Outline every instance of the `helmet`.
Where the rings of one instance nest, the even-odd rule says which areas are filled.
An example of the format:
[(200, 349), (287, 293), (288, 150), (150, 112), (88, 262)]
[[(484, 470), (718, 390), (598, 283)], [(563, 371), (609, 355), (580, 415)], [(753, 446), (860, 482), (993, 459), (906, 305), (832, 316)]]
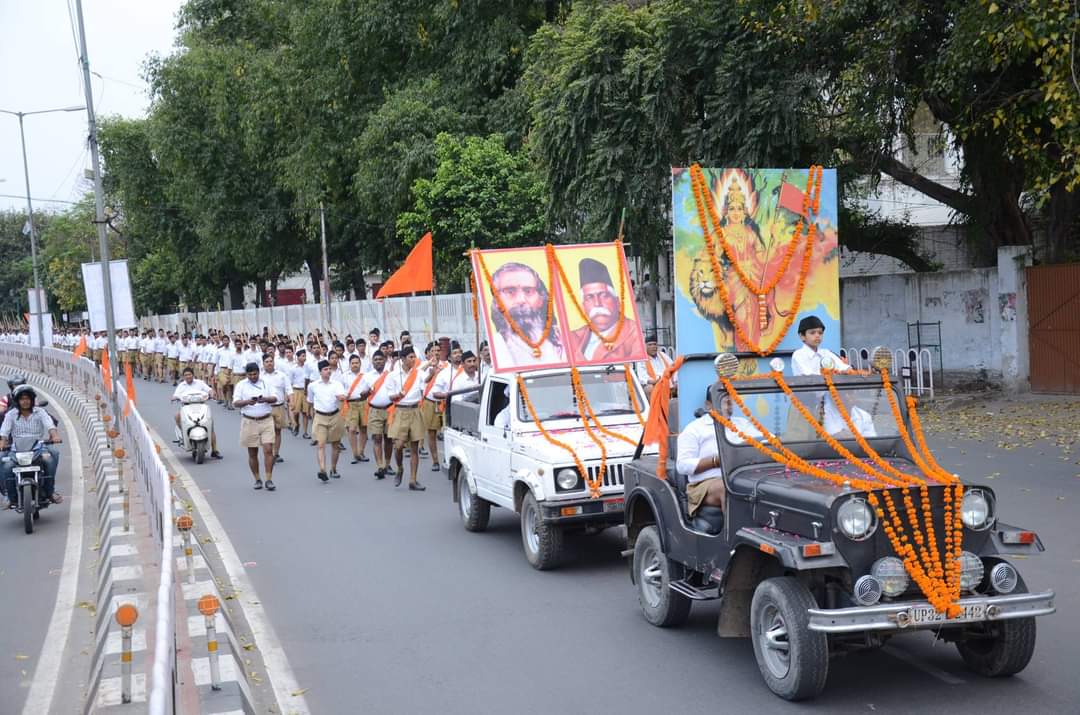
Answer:
[(17, 406), (20, 398), (24, 395), (29, 395), (31, 399), (31, 406), (33, 406), (36, 402), (37, 393), (32, 386), (23, 384), (18, 386), (13, 392), (11, 400), (13, 405)]
[(18, 386), (26, 384), (26, 378), (21, 375), (15, 375), (6, 382), (9, 388), (9, 391), (13, 392)]

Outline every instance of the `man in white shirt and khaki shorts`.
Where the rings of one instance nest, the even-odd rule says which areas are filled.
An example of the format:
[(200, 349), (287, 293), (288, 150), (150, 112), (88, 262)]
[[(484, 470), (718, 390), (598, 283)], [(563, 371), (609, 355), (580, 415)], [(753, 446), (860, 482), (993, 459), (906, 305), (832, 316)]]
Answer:
[(272, 410), (277, 398), (272, 387), (260, 378), (260, 370), (257, 363), (251, 362), (244, 367), (246, 377), (234, 387), (233, 404), (241, 413), (240, 446), (247, 449), (249, 467), (255, 481), (254, 488), (261, 491), (264, 482), (260, 479), (258, 452), (262, 450), (267, 491), (276, 490), (272, 477), (274, 462), (273, 450), (275, 434)]
[[(336, 469), (341, 450), (341, 440), (344, 434), (345, 426), (340, 411), (346, 397), (346, 388), (337, 380), (332, 378), (332, 369), (329, 361), (321, 360), (318, 364), (320, 378), (307, 386), (307, 399), (312, 405), (314, 412), (313, 436), (316, 442), (316, 451), (319, 470), (317, 476), (324, 484), (330, 478), (341, 478)], [(328, 477), (326, 470), (325, 448), (328, 443), (331, 447), (331, 469)]]

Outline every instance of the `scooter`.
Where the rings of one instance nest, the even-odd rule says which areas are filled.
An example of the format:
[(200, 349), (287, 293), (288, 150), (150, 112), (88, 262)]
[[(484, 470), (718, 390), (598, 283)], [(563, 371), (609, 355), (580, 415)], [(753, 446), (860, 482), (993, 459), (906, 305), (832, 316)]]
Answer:
[(183, 398), (180, 410), (180, 425), (176, 432), (176, 438), (186, 452), (190, 452), (197, 464), (203, 464), (210, 447), (210, 439), (213, 427), (212, 420), (212, 414), (206, 395), (190, 395)]
[(15, 490), (17, 498), (16, 510), (23, 515), (25, 534), (33, 534), (34, 522), (40, 517), (40, 510), (48, 507), (49, 500), (40, 500), (42, 484), (45, 474), (41, 458), (47, 444), (52, 444), (32, 437), (15, 438), (9, 457), (14, 463)]

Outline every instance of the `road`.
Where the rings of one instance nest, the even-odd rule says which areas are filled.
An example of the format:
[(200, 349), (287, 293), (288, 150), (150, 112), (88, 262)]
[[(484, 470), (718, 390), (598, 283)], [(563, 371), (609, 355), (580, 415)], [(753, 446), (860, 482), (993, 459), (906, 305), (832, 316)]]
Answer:
[[(213, 406), (224, 460), (198, 466), (189, 457), (182, 460), (227, 531), (315, 713), (651, 713), (690, 708), (721, 712), (932, 712), (947, 706), (952, 713), (1077, 713), (1080, 682), (1075, 676), (1080, 628), (1080, 537), (1072, 522), (1080, 496), (1080, 467), (1034, 449), (996, 450), (974, 442), (933, 440), (942, 465), (996, 488), (1004, 521), (1037, 528), (1048, 549), (1046, 555), (1016, 562), (1032, 588), (1055, 588), (1059, 613), (1041, 620), (1035, 659), (1019, 677), (991, 682), (967, 673), (954, 649), (922, 633), (895, 639), (886, 650), (832, 661), (827, 690), (815, 702), (796, 705), (777, 700), (761, 683), (749, 641), (715, 638), (716, 604), (697, 605), (687, 626), (669, 630), (655, 629), (642, 619), (623, 558), (621, 529), (569, 541), (576, 553), (566, 566), (554, 572), (537, 573), (524, 561), (516, 515), (494, 509), (487, 533), (469, 534), (461, 528), (444, 474), (431, 474), (429, 460), (421, 463), (424, 494), (393, 487), (392, 480), (374, 481), (369, 464), (350, 465), (344, 456), (341, 481), (318, 482), (314, 454), (307, 441), (287, 435), (275, 476), (278, 492), (254, 491), (238, 439), (238, 415)], [(139, 382), (140, 409), (167, 443), (172, 434), (171, 387)]]

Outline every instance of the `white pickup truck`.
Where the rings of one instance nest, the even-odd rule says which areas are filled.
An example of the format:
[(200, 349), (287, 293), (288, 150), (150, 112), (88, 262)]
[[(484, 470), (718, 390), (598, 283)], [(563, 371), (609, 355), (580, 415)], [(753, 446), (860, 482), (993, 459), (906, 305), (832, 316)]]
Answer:
[(580, 369), (581, 382), (593, 412), (608, 431), (625, 436), (629, 442), (601, 433), (592, 425), (593, 435), (603, 443), (608, 455), (599, 497), (593, 497), (584, 477), (595, 480), (601, 469), (601, 450), (585, 431), (567, 368), (522, 372), (528, 397), (548, 435), (575, 450), (587, 474), (581, 475), (572, 454), (549, 441), (538, 429), (527, 408), (514, 375), (490, 375), (479, 389), (455, 397), (448, 410), (442, 457), (464, 527), (470, 531), (484, 531), (493, 505), (519, 512), (525, 557), (533, 567), (542, 570), (557, 566), (563, 555), (563, 534), (572, 529), (594, 534), (623, 522), (623, 467), (632, 460), (643, 429), (630, 397), (631, 389), (644, 419), (647, 406), (643, 390), (632, 373), (628, 383), (622, 366), (603, 366)]

